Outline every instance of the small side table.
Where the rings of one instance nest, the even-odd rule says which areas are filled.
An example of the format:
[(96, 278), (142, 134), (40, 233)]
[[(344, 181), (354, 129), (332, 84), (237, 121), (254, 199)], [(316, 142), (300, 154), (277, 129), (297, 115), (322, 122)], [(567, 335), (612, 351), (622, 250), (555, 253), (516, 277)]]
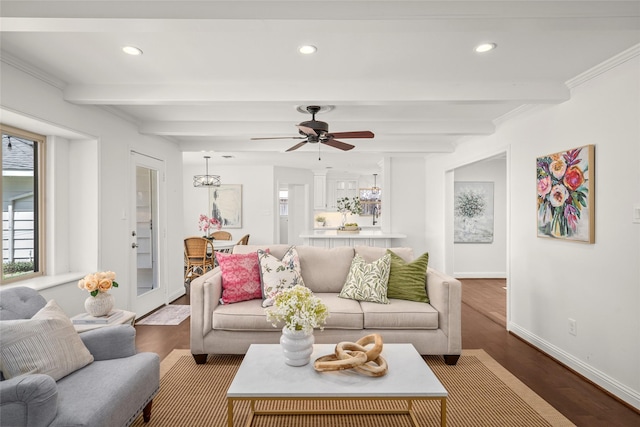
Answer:
[[(78, 333), (80, 333), (99, 328), (113, 325), (122, 324), (129, 324), (133, 326), (135, 321), (136, 313), (124, 310), (114, 309), (114, 311), (119, 311), (123, 313), (115, 319), (110, 323), (88, 324), (74, 324), (74, 327)], [(77, 315), (71, 318), (72, 322), (75, 317), (81, 316)]]

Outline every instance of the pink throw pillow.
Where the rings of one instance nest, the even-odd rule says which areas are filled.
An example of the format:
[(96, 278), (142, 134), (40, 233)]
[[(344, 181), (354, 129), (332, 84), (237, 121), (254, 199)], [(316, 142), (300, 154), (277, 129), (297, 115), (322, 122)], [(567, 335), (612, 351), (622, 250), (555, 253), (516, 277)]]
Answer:
[(262, 299), (260, 272), (259, 263), (257, 253), (239, 254), (234, 254), (217, 252), (216, 257), (222, 273), (222, 289), (223, 287), (221, 302), (226, 304), (255, 299)]

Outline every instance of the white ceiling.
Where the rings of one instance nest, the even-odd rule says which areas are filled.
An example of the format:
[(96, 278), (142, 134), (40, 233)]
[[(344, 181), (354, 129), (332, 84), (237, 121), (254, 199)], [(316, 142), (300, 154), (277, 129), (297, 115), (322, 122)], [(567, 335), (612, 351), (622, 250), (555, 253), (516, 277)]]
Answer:
[[(411, 156), (453, 151), (462, 138), (493, 133), (496, 119), (523, 105), (561, 103), (568, 99), (567, 81), (640, 42), (640, 1), (265, 1), (57, 1), (1, 0), (0, 19), (2, 60), (47, 77), (63, 89), (65, 99), (73, 103), (103, 106), (135, 122), (141, 133), (164, 136), (176, 142), (192, 159), (201, 159), (202, 151), (212, 151), (213, 163), (265, 163), (320, 169), (326, 167), (373, 172), (384, 154)], [(310, 144), (294, 152), (284, 153), (296, 140), (249, 141), (251, 137), (297, 136), (296, 124), (311, 117), (295, 110), (299, 105), (334, 105), (334, 110), (317, 115), (335, 132), (369, 130), (375, 133), (375, 139), (347, 139), (357, 147), (348, 153), (322, 145), (322, 161), (318, 162), (318, 145)], [(480, 42), (497, 42), (497, 50), (481, 55), (472, 50)], [(145, 52), (139, 57), (124, 55), (120, 47), (133, 44)], [(303, 44), (313, 44), (319, 49), (315, 55), (300, 55), (296, 49)], [(233, 154), (235, 159), (219, 160), (220, 156)]]

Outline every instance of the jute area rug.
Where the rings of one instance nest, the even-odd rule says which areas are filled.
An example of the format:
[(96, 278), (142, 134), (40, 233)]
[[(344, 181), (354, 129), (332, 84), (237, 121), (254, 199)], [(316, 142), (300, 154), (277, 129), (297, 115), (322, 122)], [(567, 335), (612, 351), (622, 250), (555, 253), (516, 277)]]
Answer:
[[(447, 366), (440, 356), (424, 356), (425, 360), (449, 392), (447, 403), (447, 426), (505, 427), (526, 426), (574, 426), (571, 422), (500, 365), (482, 350), (465, 350), (456, 366)], [(145, 424), (140, 416), (133, 425), (137, 427), (216, 426), (227, 426), (226, 392), (244, 356), (232, 355), (210, 356), (206, 364), (197, 366), (188, 350), (175, 350), (161, 362), (161, 390), (154, 399), (150, 424)], [(412, 427), (409, 415), (271, 415), (255, 417), (252, 426), (261, 427)], [(419, 426), (439, 426), (439, 401), (413, 402)], [(399, 403), (391, 401), (376, 402), (326, 401), (321, 403), (322, 407), (341, 408), (396, 408)], [(260, 409), (312, 408), (311, 403), (297, 402), (272, 402), (260, 403)], [(249, 403), (241, 402), (234, 405), (234, 426), (244, 426), (249, 412)]]

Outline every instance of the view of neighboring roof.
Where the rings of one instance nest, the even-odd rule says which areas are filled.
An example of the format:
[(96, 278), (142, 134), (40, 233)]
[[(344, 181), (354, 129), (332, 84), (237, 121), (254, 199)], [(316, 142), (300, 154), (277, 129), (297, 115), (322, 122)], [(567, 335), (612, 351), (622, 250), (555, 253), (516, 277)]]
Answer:
[(34, 165), (34, 153), (33, 149), (34, 145), (33, 141), (5, 134), (2, 134), (2, 153), (3, 175), (8, 171), (33, 171)]

